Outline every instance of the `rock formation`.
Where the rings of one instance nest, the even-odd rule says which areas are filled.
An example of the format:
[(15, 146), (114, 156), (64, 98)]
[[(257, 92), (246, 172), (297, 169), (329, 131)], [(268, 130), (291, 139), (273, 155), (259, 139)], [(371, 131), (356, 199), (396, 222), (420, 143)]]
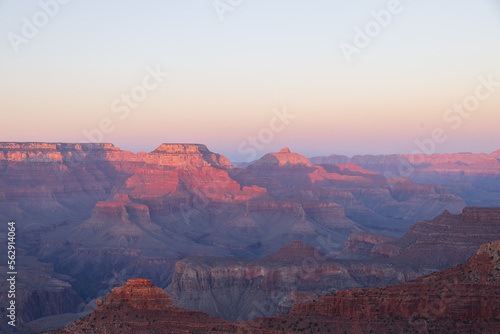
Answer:
[(375, 245), (371, 251), (371, 258), (390, 257), (392, 262), (417, 268), (435, 271), (445, 269), (463, 262), (475, 253), (480, 245), (500, 238), (500, 208), (484, 208), (470, 207), (463, 210), (462, 214), (456, 215), (445, 212), (433, 220), (419, 222), (412, 226), (404, 236), (397, 240)]
[(212, 331), (231, 333), (236, 333), (236, 326), (224, 321), (207, 315), (201, 312), (190, 311), (173, 306), (169, 295), (159, 288), (151, 285), (151, 280), (137, 278), (128, 281), (120, 287), (116, 288), (102, 300), (97, 301), (98, 308), (93, 313), (62, 329), (50, 333), (56, 334), (71, 333), (149, 333), (208, 333)]
[[(301, 155), (286, 149), (265, 156), (251, 164), (246, 169), (234, 168), (224, 156), (212, 152), (203, 144), (162, 144), (150, 153), (123, 151), (111, 144), (73, 143), (0, 143), (0, 220), (15, 219), (21, 236), (18, 246), (25, 251), (18, 256), (21, 263), (27, 255), (54, 268), (53, 273), (39, 277), (40, 286), (49, 288), (52, 278), (71, 283), (62, 294), (76, 295), (86, 303), (104, 294), (133, 277), (149, 277), (154, 284), (164, 288), (171, 283), (176, 262), (186, 257), (199, 256), (258, 258), (273, 254), (286, 244), (298, 240), (319, 250), (329, 257), (340, 254), (344, 243), (352, 233), (381, 234), (398, 239), (416, 221), (432, 218), (446, 209), (457, 214), (466, 205), (462, 197), (470, 199), (468, 187), (484, 189), (477, 199), (493, 200), (498, 192), (495, 155), (454, 157), (458, 172), (452, 172), (453, 184), (416, 184), (413, 178), (388, 178), (370, 167), (345, 160), (337, 165), (317, 165)], [(415, 169), (428, 179), (438, 181), (442, 171), (450, 171), (450, 162), (443, 157), (429, 160)], [(388, 243), (376, 244), (371, 254), (392, 259), (402, 246)], [(301, 288), (290, 293), (278, 307), (286, 309), (293, 300), (306, 300), (308, 292)], [(74, 297), (67, 297), (72, 301), (53, 313), (79, 311)], [(361, 285), (368, 284), (371, 269), (358, 268)], [(50, 315), (44, 310), (34, 310), (26, 321)], [(26, 294), (34, 301), (38, 288), (28, 284)], [(251, 293), (260, 286), (255, 281), (244, 288)], [(457, 175), (465, 170), (468, 179), (462, 184)]]
[(464, 263), (451, 269), (424, 277), (411, 282), (380, 288), (339, 291), (315, 301), (297, 304), (288, 314), (275, 318), (263, 318), (254, 320), (255, 332), (259, 332), (257, 328), (265, 329), (270, 333), (274, 331), (281, 333), (296, 331), (311, 333), (343, 333), (347, 332), (382, 333), (420, 333), (424, 332), (433, 333), (497, 333), (500, 322), (500, 240), (481, 246), (477, 253)]
[(332, 165), (352, 163), (366, 169), (383, 175), (389, 178), (407, 178), (418, 184), (440, 184), (449, 192), (463, 198), (468, 206), (500, 206), (500, 149), (490, 154), (478, 154), (466, 153), (426, 155), (422, 154), (404, 155), (372, 155), (362, 156), (358, 155), (351, 158), (339, 155), (331, 155), (327, 157), (314, 157), (309, 160), (314, 164), (328, 164)]
[(172, 297), (175, 305), (194, 310), (200, 310), (211, 315), (230, 320), (246, 320), (261, 316), (270, 316), (283, 313), (289, 310), (296, 302), (315, 299), (334, 290), (372, 286), (382, 286), (402, 282), (417, 277), (417, 273), (405, 268), (396, 268), (391, 264), (378, 261), (359, 263), (360, 262), (339, 261), (327, 257), (316, 249), (299, 241), (295, 241), (284, 246), (276, 253), (260, 259), (250, 260), (230, 258), (197, 257), (185, 259), (177, 262), (173, 279), (167, 290)]
[(344, 244), (344, 250), (335, 258), (327, 257), (316, 249), (299, 241), (293, 242), (284, 246), (276, 253), (260, 259), (246, 260), (231, 258), (210, 258), (206, 257), (188, 258), (178, 262), (171, 284), (168, 289), (176, 305), (190, 309), (199, 310), (218, 317), (233, 320), (251, 319), (257, 315), (271, 316), (287, 311), (296, 301), (315, 299), (331, 291), (362, 287), (376, 287), (405, 282), (430, 273), (450, 268), (463, 262), (475, 253), (482, 244), (500, 239), (500, 208), (465, 208), (462, 214), (454, 215), (447, 212), (431, 220), (417, 223), (401, 238), (394, 239), (378, 235), (362, 233), (353, 233)]
[(135, 278), (137, 279), (128, 280), (123, 286), (114, 288), (111, 293), (107, 295), (105, 299), (100, 299), (96, 301), (98, 307), (119, 307), (125, 305), (131, 308), (145, 310), (162, 310), (170, 308), (172, 304), (170, 296), (161, 289), (152, 285), (151, 280), (140, 278)]
[[(160, 289), (151, 286), (150, 281), (142, 279), (131, 280), (121, 287), (115, 289), (102, 301), (98, 303), (98, 309), (91, 314), (71, 325), (52, 333), (56, 334), (69, 333), (183, 333), (247, 333), (272, 334), (297, 332), (312, 333), (447, 333), (497, 333), (500, 322), (500, 240), (481, 246), (477, 253), (464, 263), (451, 269), (424, 277), (411, 282), (380, 288), (347, 290), (339, 291), (316, 300), (296, 304), (289, 313), (276, 317), (264, 317), (245, 322), (230, 322), (211, 317), (201, 312), (190, 311), (172, 306), (169, 296)], [(296, 244), (288, 247), (296, 248), (300, 245)]]

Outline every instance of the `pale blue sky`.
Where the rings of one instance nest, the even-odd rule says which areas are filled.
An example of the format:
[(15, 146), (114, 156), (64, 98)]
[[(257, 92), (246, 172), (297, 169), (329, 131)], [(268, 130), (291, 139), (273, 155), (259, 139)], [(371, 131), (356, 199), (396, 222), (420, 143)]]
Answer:
[[(103, 134), (103, 141), (112, 142), (124, 149), (150, 151), (163, 142), (201, 142), (234, 160), (249, 159), (241, 151), (250, 136), (257, 136), (274, 119), (273, 108), (286, 108), (296, 116), (282, 131), (273, 133), (273, 138), (256, 149), (259, 155), (285, 146), (309, 156), (320, 154), (409, 153), (416, 149), (414, 141), (430, 138), (432, 130), (438, 127), (446, 131), (448, 139), (436, 146), (436, 152), (474, 151), (487, 152), (500, 148), (500, 88), (455, 130), (442, 120), (446, 109), (473, 94), (480, 76), (494, 75), (500, 82), (500, 1), (486, 0), (400, 1), (402, 10), (349, 64), (341, 53), (339, 43), (353, 43), (356, 27), (362, 28), (373, 19), (371, 12), (387, 8), (389, 1), (368, 0), (346, 1), (244, 0), (221, 21), (211, 0), (175, 1), (73, 1), (61, 6), (57, 14), (15, 53), (9, 40), (9, 33), (22, 36), (23, 18), (30, 20), (41, 11), (40, 1), (0, 0), (0, 99), (2, 114), (0, 141), (85, 141), (82, 131), (92, 131), (104, 117), (113, 121), (113, 131)], [(110, 110), (112, 103), (142, 82), (148, 67), (158, 65), (171, 75), (155, 89), (123, 120)]]

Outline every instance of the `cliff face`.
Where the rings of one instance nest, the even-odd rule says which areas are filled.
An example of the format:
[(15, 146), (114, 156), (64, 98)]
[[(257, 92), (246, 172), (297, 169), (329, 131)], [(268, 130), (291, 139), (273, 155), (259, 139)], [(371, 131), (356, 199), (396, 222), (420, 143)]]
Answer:
[[(360, 289), (339, 291), (316, 300), (296, 304), (290, 312), (278, 317), (264, 317), (245, 322), (230, 322), (211, 317), (201, 312), (189, 311), (171, 305), (170, 297), (160, 289), (153, 287), (149, 280), (139, 279), (131, 280), (121, 287), (115, 289), (103, 300), (98, 302), (98, 309), (88, 316), (67, 327), (53, 333), (175, 333), (262, 333), (273, 334), (294, 332), (317, 333), (468, 333), (474, 332), (487, 333), (497, 333), (500, 320), (500, 240), (481, 246), (477, 253), (464, 263), (451, 269), (424, 277), (414, 281), (382, 288)], [(288, 247), (296, 249), (299, 245), (295, 244)]]
[[(402, 191), (382, 176), (351, 164), (335, 166), (314, 166), (304, 157), (287, 149), (266, 155), (244, 171), (235, 171), (224, 156), (210, 152), (203, 144), (163, 144), (150, 153), (134, 153), (122, 151), (111, 144), (13, 143), (0, 143), (0, 207), (5, 215), (28, 225), (35, 221), (45, 231), (61, 226), (96, 218), (106, 203), (123, 207), (131, 217), (129, 222), (150, 220), (157, 230), (166, 229), (173, 233), (181, 233), (209, 245), (223, 245), (229, 238), (220, 228), (228, 228), (238, 231), (249, 228), (248, 240), (240, 243), (249, 246), (265, 241), (272, 249), (262, 248), (257, 255), (276, 250), (284, 243), (301, 237), (307, 242), (333, 235), (340, 246), (352, 232), (367, 232), (374, 227), (387, 229), (388, 234), (400, 234), (413, 220), (431, 217), (446, 208), (453, 212), (460, 210), (463, 205), (461, 199), (434, 187), (419, 187), (409, 182)], [(272, 225), (264, 222), (270, 218), (266, 210), (259, 213), (253, 201), (288, 203), (299, 208), (294, 212), (274, 215)], [(144, 205), (140, 210), (134, 209), (134, 205)], [(144, 216), (133, 216), (142, 211)], [(278, 238), (285, 241), (276, 245)], [(282, 228), (285, 221), (291, 223)]]
[(71, 333), (153, 333), (208, 333), (212, 331), (231, 333), (237, 333), (236, 326), (224, 321), (207, 315), (201, 312), (190, 311), (172, 306), (170, 296), (161, 289), (152, 285), (150, 280), (138, 278), (129, 281), (120, 287), (116, 288), (102, 300), (97, 301), (98, 308), (93, 313), (62, 329), (50, 333), (54, 334)]
[(126, 305), (131, 308), (142, 310), (164, 310), (169, 308), (173, 304), (170, 296), (161, 289), (152, 285), (150, 280), (141, 278), (137, 278), (132, 280), (128, 280), (123, 286), (114, 288), (111, 293), (107, 295), (105, 299), (100, 299), (96, 301), (97, 307), (118, 307)]
[(58, 144), (36, 143), (0, 143), (0, 204), (5, 214), (11, 218), (17, 218), (21, 222), (26, 221), (29, 216), (37, 216), (37, 223), (42, 223), (45, 227), (57, 225), (58, 220), (75, 220), (88, 215), (97, 201), (104, 200), (108, 198), (114, 185), (122, 180), (126, 176), (115, 169), (106, 158), (107, 151), (116, 154), (120, 151), (111, 144)]
[(233, 320), (245, 320), (265, 315), (270, 316), (283, 313), (289, 310), (296, 302), (315, 299), (334, 290), (370, 286), (380, 286), (405, 281), (410, 278), (416, 277), (416, 273), (404, 268), (394, 268), (391, 264), (373, 261), (369, 263), (338, 261), (326, 257), (316, 249), (297, 241), (286, 245), (274, 254), (260, 259), (252, 260), (229, 258), (215, 258), (201, 257), (185, 259), (177, 262), (173, 279), (167, 290), (172, 297), (175, 305), (194, 310), (199, 310), (221, 318)]
[(200, 144), (162, 144), (149, 155), (156, 157), (163, 164), (177, 167), (185, 165), (192, 166), (211, 166), (217, 168), (232, 168), (228, 159), (221, 155), (210, 152), (206, 145)]
[[(286, 148), (277, 153), (270, 153), (248, 166), (245, 173), (235, 171), (230, 174), (239, 182), (247, 186), (254, 185), (265, 188), (269, 194), (282, 200), (309, 200), (329, 202), (334, 202), (343, 206), (347, 216), (370, 230), (375, 222), (376, 227), (404, 226), (417, 220), (432, 218), (446, 209), (457, 214), (465, 206), (465, 202), (457, 196), (449, 193), (446, 189), (436, 184), (418, 185), (406, 178), (388, 179), (382, 175), (351, 163), (345, 163), (314, 165), (306, 158), (290, 151)], [(346, 195), (350, 195), (350, 199), (346, 201)], [(316, 162), (323, 162), (317, 158)]]
[(307, 333), (318, 332), (322, 333), (331, 332), (335, 333), (354, 332), (363, 327), (363, 332), (380, 333), (396, 332), (415, 333), (423, 332), (468, 333), (474, 331), (485, 333), (494, 333), (500, 321), (500, 240), (481, 246), (477, 253), (464, 263), (451, 269), (418, 279), (412, 282), (381, 288), (340, 291), (322, 298), (317, 301), (297, 304), (290, 313), (278, 318), (258, 319), (253, 322), (262, 328), (279, 329), (284, 332), (303, 327)]
[(477, 154), (467, 153), (426, 155), (422, 154), (406, 155), (373, 155), (348, 157), (339, 155), (333, 155), (326, 157), (315, 157), (310, 159), (313, 164), (328, 164), (335, 165), (339, 164), (352, 163), (374, 172), (379, 173), (389, 178), (398, 178), (405, 177), (418, 184), (440, 184), (449, 192), (463, 198), (468, 206), (500, 206), (500, 149), (490, 154)]
[(460, 172), (470, 175), (494, 175), (499, 173), (498, 150), (489, 155), (485, 154), (462, 153), (450, 154), (437, 154), (427, 155), (423, 154), (403, 155), (394, 154), (392, 155), (370, 155), (362, 156), (358, 155), (351, 158), (340, 155), (331, 155), (327, 157), (314, 157), (310, 159), (312, 163), (321, 164), (331, 164), (333, 165), (351, 163), (375, 172), (393, 176), (406, 174), (414, 172), (418, 173), (422, 176), (431, 171), (442, 172), (443, 174), (456, 175)]
[(229, 161), (221, 155), (210, 152), (206, 145), (200, 144), (163, 144), (150, 153), (141, 152), (137, 154), (130, 152), (121, 150), (112, 144), (106, 143), (5, 143), (0, 143), (0, 160), (14, 162), (73, 162), (77, 163), (84, 160), (122, 162), (143, 162), (160, 165), (177, 167), (187, 165), (198, 167), (207, 166), (222, 168), (231, 168)]
[(400, 251), (394, 251), (393, 261), (421, 268), (432, 268), (436, 270), (442, 270), (461, 263), (474, 254), (480, 245), (500, 238), (500, 208), (480, 208), (472, 207), (464, 209), (461, 215), (453, 215), (446, 212), (432, 220), (420, 222), (411, 227), (407, 233), (399, 240), (382, 245), (375, 246), (371, 253), (376, 257), (381, 257), (388, 246)]
[(293, 303), (301, 300), (314, 299), (330, 291), (361, 287), (375, 287), (405, 282), (427, 274), (452, 267), (461, 263), (474, 254), (482, 244), (500, 238), (500, 209), (486, 208), (465, 208), (460, 216), (446, 212), (432, 220), (416, 223), (402, 238), (394, 239), (378, 235), (362, 233), (353, 233), (344, 244), (344, 251), (336, 258), (327, 258), (316, 249), (297, 241), (284, 246), (276, 253), (258, 260), (247, 260), (223, 258), (189, 258), (178, 262), (171, 284), (168, 289), (176, 305), (205, 312), (215, 316), (233, 320), (249, 319), (258, 315), (272, 316), (289, 309)]
[[(195, 240), (212, 228), (209, 218), (216, 214), (217, 206), (212, 203), (223, 203), (228, 206), (237, 206), (248, 200), (266, 196), (266, 190), (258, 187), (242, 187), (228, 176), (231, 167), (226, 157), (210, 152), (204, 144), (162, 144), (153, 152), (136, 154), (121, 150), (109, 144), (21, 143), (0, 143), (0, 217), (5, 220), (16, 220), (19, 236), (18, 247), (24, 249), (26, 253), (53, 265), (56, 271), (70, 276), (73, 280), (65, 301), (60, 303), (65, 312), (76, 312), (81, 299), (91, 300), (114, 284), (130, 277), (144, 274), (164, 286), (170, 281), (175, 263), (180, 257), (198, 253), (228, 256), (231, 252), (216, 246), (198, 244)], [(32, 307), (43, 299), (60, 298), (49, 289), (51, 276), (38, 276), (40, 287), (26, 286), (26, 299), (19, 312), (27, 315), (26, 321), (61, 313), (56, 306), (50, 314), (50, 308)], [(19, 262), (25, 261), (25, 254), (20, 253)]]
[[(28, 254), (53, 266), (56, 272), (70, 277), (72, 291), (85, 301), (91, 300), (131, 277), (146, 276), (159, 286), (165, 287), (171, 282), (175, 263), (186, 257), (203, 255), (207, 256), (256, 258), (271, 254), (287, 243), (299, 240), (320, 250), (328, 256), (334, 256), (341, 252), (343, 244), (352, 233), (379, 233), (399, 238), (414, 221), (431, 218), (445, 209), (458, 213), (464, 204), (462, 199), (438, 185), (417, 185), (411, 181), (392, 179), (348, 162), (337, 165), (315, 165), (306, 158), (287, 149), (267, 155), (244, 170), (232, 167), (225, 157), (212, 152), (203, 144), (163, 144), (150, 153), (123, 151), (110, 144), (31, 143), (0, 143), (0, 220), (17, 220), (20, 235), (19, 246)], [(387, 248), (379, 254), (395, 254), (398, 248), (385, 243), (378, 246)], [(303, 298), (300, 288), (297, 293), (292, 291), (287, 298)], [(38, 316), (47, 315), (40, 310)]]
[(349, 259), (353, 258), (369, 260), (380, 259), (385, 259), (400, 266), (409, 266), (423, 274), (434, 271), (446, 269), (461, 263), (474, 254), (480, 245), (500, 238), (500, 208), (488, 208), (466, 207), (461, 214), (455, 215), (446, 211), (432, 220), (421, 221), (410, 227), (407, 233), (397, 240), (374, 235), (360, 234), (352, 234), (344, 245), (344, 249), (339, 258)]

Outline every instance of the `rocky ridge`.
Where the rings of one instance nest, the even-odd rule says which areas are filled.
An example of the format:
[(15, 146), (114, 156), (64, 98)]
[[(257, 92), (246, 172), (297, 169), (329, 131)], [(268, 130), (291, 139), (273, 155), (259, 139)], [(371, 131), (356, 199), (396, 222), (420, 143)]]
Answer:
[(495, 333), (500, 323), (500, 240), (481, 246), (477, 253), (464, 263), (451, 269), (424, 277), (411, 282), (381, 288), (339, 291), (315, 301), (295, 305), (292, 311), (282, 317), (257, 319), (253, 322), (261, 328), (270, 328), (269, 333), (275, 330), (286, 332), (297, 329), (307, 333), (317, 332), (322, 333), (339, 333), (360, 331), (374, 333), (394, 333), (398, 332), (413, 333), (469, 333), (474, 332)]
[(167, 289), (177, 306), (202, 311), (215, 316), (232, 320), (241, 320), (250, 319), (258, 315), (272, 316), (287, 311), (296, 302), (315, 299), (332, 291), (359, 288), (377, 287), (406, 282), (431, 273), (450, 268), (463, 262), (475, 253), (482, 244), (500, 239), (500, 209), (490, 208), (465, 208), (461, 214), (455, 215), (445, 212), (432, 220), (416, 223), (402, 238), (394, 239), (383, 236), (363, 233), (353, 233), (344, 244), (344, 250), (335, 258), (327, 257), (318, 250), (299, 241), (292, 242), (284, 246), (274, 254), (258, 259), (252, 260), (200, 257), (183, 259), (177, 263), (172, 282)]
[(207, 333), (213, 330), (236, 333), (236, 327), (225, 321), (207, 315), (201, 312), (191, 311), (172, 306), (170, 296), (161, 289), (152, 285), (150, 280), (139, 278), (129, 280), (123, 285), (115, 289), (103, 299), (97, 302), (97, 308), (93, 313), (62, 329), (50, 332), (54, 334), (73, 333), (151, 333)]
[(404, 155), (400, 154), (386, 155), (357, 155), (351, 158), (340, 155), (333, 155), (322, 157), (314, 157), (310, 159), (313, 164), (329, 164), (333, 165), (351, 163), (371, 171), (382, 174), (388, 178), (407, 178), (418, 184), (440, 184), (449, 192), (459, 196), (466, 201), (467, 206), (500, 206), (500, 157), (500, 149), (490, 154), (457, 153), (453, 154), (434, 154), (430, 155), (420, 154)]
[(497, 333), (500, 322), (500, 240), (481, 246), (477, 253), (464, 263), (453, 268), (418, 279), (414, 281), (382, 288), (360, 289), (339, 291), (316, 300), (296, 304), (290, 312), (278, 317), (264, 317), (245, 322), (230, 322), (211, 317), (201, 312), (190, 311), (172, 306), (167, 294), (159, 289), (153, 289), (148, 280), (140, 279), (133, 280), (109, 294), (103, 302), (99, 302), (98, 309), (88, 316), (67, 327), (52, 333), (141, 333), (146, 331), (150, 333), (250, 333), (274, 334), (295, 332), (314, 333), (423, 333)]

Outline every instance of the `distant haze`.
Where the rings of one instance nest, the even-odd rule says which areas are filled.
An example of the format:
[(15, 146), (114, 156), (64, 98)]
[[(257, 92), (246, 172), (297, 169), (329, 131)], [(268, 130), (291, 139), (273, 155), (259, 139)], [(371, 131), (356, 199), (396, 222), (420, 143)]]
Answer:
[[(480, 76), (500, 83), (500, 4), (493, 0), (400, 1), (400, 11), (349, 63), (340, 48), (341, 43), (354, 44), (356, 26), (362, 29), (375, 19), (371, 11), (387, 10), (390, 1), (369, 0), (349, 1), (245, 0), (224, 13), (222, 22), (211, 0), (179, 1), (70, 1), (53, 11), (52, 16), (30, 36), (26, 36), (26, 21), (43, 20), (41, 4), (52, 1), (0, 0), (0, 96), (1, 108), (0, 141), (36, 141), (77, 142), (89, 140), (84, 134), (99, 128), (103, 119), (109, 120), (101, 140), (132, 151), (150, 151), (164, 142), (199, 142), (235, 161), (248, 161), (252, 148), (259, 156), (286, 146), (302, 155), (411, 153), (419, 148), (416, 143), (431, 139), (434, 129), (441, 129), (440, 141), (434, 141), (434, 153), (467, 151), (490, 153), (500, 147), (500, 84), (480, 88)], [(147, 97), (127, 112), (112, 112), (114, 103), (143, 83), (149, 72), (158, 66), (170, 75), (157, 84), (149, 77)], [(465, 116), (446, 111), (477, 93), (478, 88), (484, 98)], [(295, 117), (288, 122), (273, 121), (277, 111), (285, 109)], [(12, 41), (14, 35), (25, 39), (14, 49)], [(258, 139), (257, 147), (248, 140), (250, 136)]]

